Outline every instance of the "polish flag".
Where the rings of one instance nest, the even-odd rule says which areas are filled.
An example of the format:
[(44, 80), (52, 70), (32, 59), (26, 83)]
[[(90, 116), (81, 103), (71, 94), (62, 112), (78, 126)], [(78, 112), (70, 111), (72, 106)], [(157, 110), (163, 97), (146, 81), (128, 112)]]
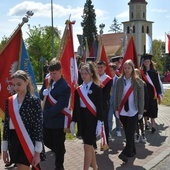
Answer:
[(165, 53), (170, 53), (170, 34), (165, 33)]

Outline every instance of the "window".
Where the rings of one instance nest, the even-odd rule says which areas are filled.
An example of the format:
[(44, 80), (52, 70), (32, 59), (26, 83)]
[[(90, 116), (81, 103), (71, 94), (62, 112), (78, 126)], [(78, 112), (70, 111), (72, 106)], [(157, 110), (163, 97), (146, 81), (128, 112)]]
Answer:
[(147, 32), (149, 35), (149, 26), (147, 26)]
[(144, 33), (144, 26), (142, 26), (142, 33)]
[(135, 26), (133, 26), (133, 33), (135, 33)]

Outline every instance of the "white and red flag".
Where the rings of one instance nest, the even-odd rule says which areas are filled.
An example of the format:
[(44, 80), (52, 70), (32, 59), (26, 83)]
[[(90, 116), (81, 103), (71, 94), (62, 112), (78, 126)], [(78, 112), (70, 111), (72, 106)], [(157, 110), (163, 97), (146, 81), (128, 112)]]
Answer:
[(70, 86), (71, 90), (71, 94), (70, 103), (69, 105), (71, 110), (73, 109), (74, 97), (75, 86), (77, 85), (78, 76), (78, 72), (76, 58), (74, 54), (73, 37), (72, 25), (75, 24), (75, 21), (72, 22), (68, 20), (67, 19), (65, 29), (62, 40), (63, 42), (61, 49), (62, 47), (62, 52), (60, 58), (60, 60), (62, 68), (62, 74)]
[(165, 53), (170, 53), (170, 34), (165, 33)]

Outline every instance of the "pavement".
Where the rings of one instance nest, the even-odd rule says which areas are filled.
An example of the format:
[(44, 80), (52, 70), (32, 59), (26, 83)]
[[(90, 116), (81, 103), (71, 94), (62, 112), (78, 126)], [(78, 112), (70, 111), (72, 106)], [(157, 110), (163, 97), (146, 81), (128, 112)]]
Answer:
[[(158, 117), (156, 120), (156, 131), (153, 135), (150, 130), (146, 131), (145, 130), (147, 141), (146, 143), (140, 143), (142, 142), (136, 144), (137, 153), (135, 157), (129, 158), (128, 163), (123, 163), (118, 157), (123, 148), (125, 143), (125, 139), (123, 129), (122, 130), (122, 137), (116, 137), (115, 126), (112, 132), (113, 139), (110, 143), (109, 150), (107, 151), (100, 151), (100, 141), (97, 142), (98, 148), (96, 151), (97, 162), (100, 170), (151, 170), (153, 167), (153, 170), (159, 170), (163, 168), (156, 168), (158, 163), (159, 163), (170, 154), (170, 115), (169, 117), (170, 108), (159, 104), (159, 110)], [(65, 170), (83, 170), (83, 147), (82, 140), (76, 138), (72, 140), (65, 140), (66, 147), (65, 162), (64, 164)], [(54, 170), (54, 154), (46, 147), (46, 152), (47, 160), (41, 163), (42, 170)], [(4, 170), (5, 168), (2, 159), (0, 161), (0, 170)], [(11, 167), (5, 169), (11, 170), (16, 168)], [(166, 168), (169, 169), (169, 167)]]
[[(117, 137), (115, 129), (115, 122), (114, 124), (112, 134), (113, 138), (109, 145), (109, 150), (105, 151), (100, 151), (100, 141), (97, 142), (98, 148), (96, 151), (96, 155), (98, 166), (100, 170), (161, 170), (159, 169), (169, 170), (170, 152), (170, 115), (169, 117), (170, 111), (170, 107), (165, 106), (163, 105), (159, 105), (158, 113), (158, 117), (156, 120), (156, 131), (153, 135), (150, 130), (145, 131), (147, 141), (144, 143), (140, 142), (136, 143), (136, 147), (137, 153), (135, 157), (129, 158), (127, 163), (123, 163), (118, 157), (118, 156), (124, 147), (125, 143), (125, 139), (123, 129), (122, 130), (122, 137)], [(72, 140), (66, 140), (65, 144), (66, 146), (65, 162), (64, 163), (65, 170), (83, 170), (83, 162), (84, 156), (82, 140), (76, 138)], [(47, 148), (45, 148), (47, 157), (46, 161), (42, 162), (41, 163), (42, 170), (54, 170), (54, 154)], [(16, 168), (11, 167), (9, 168), (5, 168), (2, 159), (0, 161), (0, 170), (6, 170), (4, 169), (12, 170)], [(164, 89), (169, 89), (170, 85), (168, 84)], [(166, 166), (162, 164), (166, 161)]]

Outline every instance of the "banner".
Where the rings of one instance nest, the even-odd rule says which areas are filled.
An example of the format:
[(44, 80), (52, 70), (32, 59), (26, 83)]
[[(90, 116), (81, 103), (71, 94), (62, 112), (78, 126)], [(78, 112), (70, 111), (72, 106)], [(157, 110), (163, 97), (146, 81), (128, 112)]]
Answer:
[(71, 110), (73, 108), (74, 98), (74, 93), (75, 87), (77, 84), (78, 76), (78, 72), (76, 58), (74, 54), (73, 38), (72, 31), (72, 26), (75, 22), (66, 21), (66, 25), (62, 40), (63, 44), (61, 48), (63, 49), (62, 54), (61, 52), (60, 60), (62, 68), (62, 74), (70, 86), (71, 88), (71, 95), (70, 106)]
[(11, 77), (16, 71), (20, 69), (26, 71), (30, 77), (34, 87), (36, 93), (36, 83), (34, 73), (28, 56), (22, 36), (21, 26), (20, 24), (13, 34), (9, 39), (2, 50), (0, 52), (0, 95), (1, 99), (0, 106), (0, 117), (4, 118), (5, 106), (5, 102), (7, 98), (15, 93), (12, 86)]
[(165, 53), (169, 54), (170, 52), (170, 34), (165, 33)]
[(22, 38), (22, 40), (21, 53), (19, 65), (19, 69), (22, 70), (26, 71), (30, 78), (31, 78), (31, 82), (33, 86), (35, 95), (38, 96), (38, 92), (36, 83), (36, 79), (34, 73), (30, 60), (29, 56), (26, 49), (25, 44), (23, 40)]
[(8, 41), (3, 49), (1, 50), (0, 55), (0, 94), (1, 101), (0, 104), (0, 115), (3, 119), (4, 115), (5, 107), (5, 103), (6, 99), (14, 93), (12, 86), (11, 78), (12, 74), (16, 72), (18, 69), (19, 62), (19, 58), (21, 51), (22, 33), (20, 28), (18, 28)]
[(133, 36), (131, 36), (127, 46), (125, 54), (121, 64), (121, 66), (119, 70), (121, 74), (122, 71), (124, 62), (129, 59), (130, 59), (134, 62), (135, 68), (139, 68), (138, 59), (138, 58), (135, 45), (134, 41)]

